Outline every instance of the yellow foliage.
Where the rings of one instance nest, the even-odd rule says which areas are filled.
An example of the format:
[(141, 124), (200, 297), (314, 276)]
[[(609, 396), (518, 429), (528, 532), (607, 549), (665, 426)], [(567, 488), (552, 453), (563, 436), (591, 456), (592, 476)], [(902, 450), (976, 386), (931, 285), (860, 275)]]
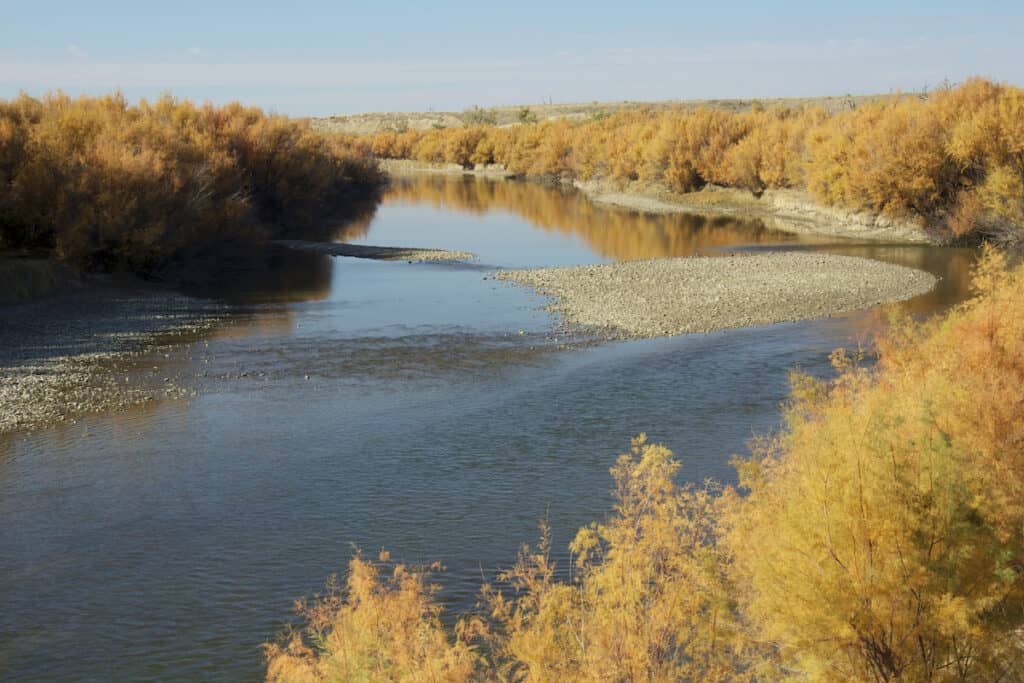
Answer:
[[(443, 683), (469, 680), (476, 668), (478, 658), (461, 633), (451, 643), (438, 618), (441, 609), (431, 597), (436, 588), (426, 582), (425, 574), (400, 564), (394, 566), (389, 576), (381, 577), (381, 568), (357, 554), (350, 563), (345, 591), (340, 590), (335, 581), (330, 582), (328, 595), (313, 602), (299, 601), (295, 608), (306, 620), (305, 631), (288, 633), (282, 643), (266, 645), (267, 682), (312, 683), (390, 681), (406, 683)], [(389, 558), (383, 553), (379, 561), (386, 564)]]
[(376, 156), (464, 164), (499, 163), (518, 175), (602, 180), (623, 184), (639, 182), (677, 192), (697, 191), (709, 183), (744, 188), (759, 196), (765, 189), (804, 188), (821, 202), (916, 219), (956, 236), (972, 234), (1006, 243), (1024, 240), (1024, 193), (1024, 89), (973, 78), (959, 87), (934, 93), (927, 99), (899, 97), (829, 116), (822, 109), (766, 110), (761, 106), (741, 114), (703, 108), (665, 111), (627, 110), (585, 122), (552, 121), (501, 128), (490, 126), (375, 135), (370, 143)]
[(742, 482), (751, 492), (732, 512), (732, 528), (728, 540), (738, 567), (736, 582), (750, 586), (743, 598), (743, 611), (763, 640), (777, 644), (783, 660), (815, 680), (999, 680), (1021, 663), (1022, 645), (1018, 632), (1024, 622), (1022, 525), (1024, 521), (1024, 422), (1024, 269), (1008, 273), (998, 255), (989, 254), (976, 276), (979, 296), (944, 320), (920, 326), (905, 323), (881, 342), (879, 367), (871, 371), (844, 360), (839, 377), (825, 386), (802, 377), (787, 415), (788, 429), (770, 452), (763, 450), (742, 468)]
[(383, 180), (364, 141), (315, 133), (307, 124), (236, 104), (199, 106), (167, 96), (131, 107), (121, 95), (74, 99), (58, 93), (37, 101), (26, 96), (0, 105), (0, 241), (8, 246), (52, 249), (55, 255), (85, 267), (105, 270), (121, 268), (153, 274), (187, 251), (203, 250), (230, 242), (249, 242), (271, 236), (322, 230), (327, 220), (349, 212), (360, 198), (372, 198)]
[(632, 452), (621, 456), (611, 473), (616, 482), (616, 505), (609, 521), (581, 529), (570, 547), (576, 557), (574, 582), (566, 584), (553, 581), (554, 568), (548, 558), (550, 540), (546, 532), (536, 554), (524, 548), (515, 567), (499, 579), (515, 588), (516, 597), (508, 601), (502, 594), (488, 590), (494, 618), (505, 637), (497, 654), (504, 663), (503, 674), (520, 681), (624, 681), (735, 680), (753, 677), (751, 647), (738, 623), (725, 571), (728, 564), (714, 543), (718, 498), (710, 488), (680, 487), (674, 482), (679, 465), (664, 446), (648, 444), (643, 434), (633, 441)]

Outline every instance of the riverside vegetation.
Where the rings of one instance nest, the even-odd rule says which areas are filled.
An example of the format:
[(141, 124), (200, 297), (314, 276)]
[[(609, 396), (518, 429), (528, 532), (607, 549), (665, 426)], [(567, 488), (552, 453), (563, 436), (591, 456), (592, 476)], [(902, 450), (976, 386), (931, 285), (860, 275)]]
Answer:
[(1024, 240), (1024, 89), (976, 78), (956, 87), (943, 88), (923, 97), (892, 97), (832, 113), (820, 107), (751, 109), (740, 113), (704, 108), (667, 110), (625, 110), (587, 121), (554, 120), (503, 127), (472, 125), (434, 130), (385, 131), (363, 138), (376, 157), (457, 164), (467, 167), (497, 163), (523, 176), (604, 181), (688, 193), (710, 184), (746, 189), (757, 195), (769, 189), (805, 189), (817, 202), (915, 220), (946, 239), (971, 238), (1020, 245)]
[(920, 323), (899, 319), (879, 342), (876, 363), (838, 350), (832, 357), (838, 376), (825, 382), (795, 373), (782, 433), (754, 442), (751, 456), (736, 460), (739, 486), (676, 483), (680, 464), (665, 447), (637, 438), (612, 469), (616, 504), (607, 520), (581, 529), (573, 542), (569, 580), (557, 576), (547, 531), (536, 548), (524, 547), (512, 567), (481, 591), (480, 609), (447, 628), (427, 570), (354, 556), (344, 587), (333, 581), (326, 597), (297, 605), (305, 622), (268, 647), (267, 681), (606, 681), (748, 680), (1003, 681), (1024, 679), (1024, 535), (1024, 427), (1024, 267), (1008, 268), (1004, 256), (990, 250), (975, 271), (975, 297), (942, 318)]
[(153, 277), (200, 257), (221, 254), (227, 246), (243, 247), (277, 237), (324, 237), (378, 194), (384, 176), (351, 138), (314, 132), (307, 124), (233, 103), (221, 107), (198, 105), (167, 96), (132, 107), (120, 94), (97, 98), (53, 94), (38, 100), (25, 95), (11, 101), (0, 101), (0, 250), (49, 254), (82, 270), (125, 270)]

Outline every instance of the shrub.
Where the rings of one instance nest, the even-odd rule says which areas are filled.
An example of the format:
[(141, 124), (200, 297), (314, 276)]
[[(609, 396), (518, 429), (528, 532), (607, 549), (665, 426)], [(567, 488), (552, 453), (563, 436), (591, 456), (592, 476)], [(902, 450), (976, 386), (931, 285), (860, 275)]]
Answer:
[(524, 547), (514, 568), (498, 578), (515, 589), (511, 600), (490, 588), (484, 588), (503, 639), (495, 654), (502, 673), (516, 680), (628, 681), (735, 680), (752, 677), (750, 645), (739, 626), (726, 570), (728, 563), (715, 544), (718, 499), (712, 488), (676, 485), (677, 463), (665, 447), (649, 444), (643, 435), (633, 441), (631, 452), (621, 456), (611, 472), (616, 484), (614, 513), (605, 523), (582, 528), (570, 547), (576, 557), (574, 583), (554, 582), (554, 567), (548, 557), (550, 538), (545, 532), (535, 553)]
[[(333, 578), (328, 584), (328, 594), (311, 602), (299, 601), (295, 609), (305, 620), (305, 630), (289, 632), (280, 642), (264, 647), (268, 661), (267, 682), (312, 683), (334, 681), (396, 681), (433, 683), (467, 681), (477, 666), (477, 656), (462, 635), (450, 641), (438, 617), (441, 610), (432, 597), (436, 588), (427, 582), (426, 573), (400, 564), (394, 566), (389, 576), (382, 576), (380, 567), (357, 554), (350, 563), (344, 591)], [(388, 555), (381, 554), (380, 564), (389, 563)]]
[[(498, 163), (521, 175), (608, 180), (622, 185), (636, 181), (677, 192), (695, 191), (710, 183), (747, 189), (758, 195), (767, 189), (804, 188), (818, 201), (910, 219), (955, 236), (975, 236), (1010, 244), (1024, 241), (1024, 90), (975, 78), (958, 87), (939, 90), (926, 99), (899, 96), (829, 115), (822, 109), (787, 110), (755, 108), (744, 114), (708, 109), (654, 111), (633, 109), (581, 122), (547, 121), (506, 128), (474, 127), (475, 150), (469, 151), (464, 129), (418, 133), (416, 144), (402, 146), (388, 132), (371, 139), (376, 156), (460, 163)], [(478, 113), (466, 119), (468, 124), (485, 123)]]
[(904, 322), (882, 341), (877, 369), (859, 367), (841, 353), (835, 357), (841, 374), (833, 382), (819, 383), (797, 375), (785, 433), (741, 466), (742, 483), (750, 492), (733, 511), (734, 528), (728, 540), (738, 567), (736, 582), (751, 589), (742, 593), (742, 608), (762, 641), (777, 643), (784, 662), (818, 680), (1002, 680), (1021, 663), (1020, 628), (1024, 625), (1023, 506), (1019, 493), (1024, 485), (1024, 433), (1020, 420), (1024, 394), (1024, 270), (1006, 271), (1000, 256), (990, 253), (975, 277), (979, 296), (943, 320), (919, 326)]
[(497, 113), (491, 109), (484, 109), (478, 106), (474, 106), (464, 112), (462, 117), (463, 121), (466, 125), (496, 125), (498, 120)]
[(122, 269), (154, 275), (188, 253), (215, 250), (229, 243), (253, 243), (273, 236), (326, 234), (331, 220), (350, 214), (357, 205), (375, 196), (383, 179), (369, 155), (371, 146), (363, 141), (314, 133), (307, 124), (232, 103), (223, 107), (199, 106), (167, 96), (131, 107), (121, 95), (73, 99), (58, 93), (37, 101), (26, 96), (0, 104), (0, 180), (5, 190), (0, 199), (0, 240), (10, 247), (51, 249), (55, 256), (87, 269), (109, 270)]
[(539, 120), (536, 114), (531, 111), (529, 107), (522, 107), (517, 113), (517, 120), (522, 124), (535, 123)]

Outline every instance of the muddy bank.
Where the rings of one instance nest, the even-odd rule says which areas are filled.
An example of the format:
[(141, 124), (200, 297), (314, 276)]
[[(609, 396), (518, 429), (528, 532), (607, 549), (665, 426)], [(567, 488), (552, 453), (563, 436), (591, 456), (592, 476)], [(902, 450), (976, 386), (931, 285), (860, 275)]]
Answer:
[(523, 284), (552, 299), (547, 309), (559, 316), (570, 328), (597, 333), (614, 340), (661, 337), (832, 316), (904, 299), (929, 292), (937, 281), (935, 277), (922, 271), (860, 258), (813, 253), (787, 252), (761, 255), (706, 258), (682, 258), (633, 261), (599, 265), (496, 272), (496, 279)]
[(399, 247), (390, 247), (296, 240), (277, 240), (272, 244), (292, 249), (332, 256), (343, 256), (376, 260), (418, 262), (457, 261), (473, 260), (477, 257), (470, 252), (460, 251)]

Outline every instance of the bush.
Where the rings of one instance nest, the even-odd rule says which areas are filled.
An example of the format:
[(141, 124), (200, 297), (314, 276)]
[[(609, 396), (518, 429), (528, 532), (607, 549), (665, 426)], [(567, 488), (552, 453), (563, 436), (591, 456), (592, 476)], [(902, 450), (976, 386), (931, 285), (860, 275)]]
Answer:
[(733, 529), (728, 540), (738, 566), (736, 581), (751, 590), (742, 593), (742, 607), (761, 641), (777, 643), (784, 661), (817, 679), (874, 680), (1003, 680), (1021, 664), (1020, 628), (1024, 625), (1024, 537), (1024, 506), (1018, 493), (1024, 488), (1024, 435), (1020, 420), (1024, 393), (1024, 269), (1006, 272), (1000, 256), (990, 254), (974, 278), (979, 296), (944, 320), (918, 326), (905, 322), (882, 341), (879, 367), (870, 371), (837, 354), (838, 378), (827, 385), (797, 376), (785, 434), (742, 465), (742, 483), (750, 492), (733, 511)]
[(498, 120), (497, 113), (491, 109), (483, 109), (478, 106), (474, 106), (464, 112), (462, 117), (463, 121), (466, 125), (496, 125)]
[[(280, 643), (267, 645), (265, 649), (269, 663), (267, 681), (284, 683), (334, 681), (466, 681), (476, 668), (477, 656), (461, 636), (450, 642), (438, 618), (441, 609), (432, 598), (435, 588), (427, 583), (425, 571), (394, 565), (390, 576), (381, 576), (381, 567), (357, 555), (350, 563), (345, 591), (341, 590), (334, 578), (329, 584), (328, 595), (312, 602), (298, 601), (295, 609), (306, 621), (305, 630), (288, 633)], [(389, 557), (382, 553), (379, 563), (387, 565)]]
[(56, 257), (90, 270), (128, 270), (152, 276), (189, 253), (214, 250), (230, 243), (250, 243), (277, 236), (325, 234), (329, 221), (350, 214), (356, 205), (374, 197), (383, 181), (365, 142), (315, 133), (305, 124), (236, 104), (199, 106), (167, 96), (131, 107), (121, 95), (72, 99), (60, 93), (38, 100), (23, 96), (11, 102), (0, 102), (0, 180), (5, 190), (0, 197), (0, 241), (8, 247), (49, 249)]
[[(973, 78), (960, 86), (936, 92), (926, 99), (897, 96), (829, 116), (822, 109), (757, 109), (742, 114), (708, 109), (655, 111), (629, 110), (582, 122), (548, 121), (506, 128), (476, 127), (469, 140), (462, 129), (414, 133), (411, 144), (402, 145), (387, 132), (370, 139), (376, 156), (460, 163), (500, 163), (515, 173), (530, 176), (609, 180), (623, 185), (637, 181), (676, 192), (696, 191), (710, 183), (746, 189), (758, 196), (767, 189), (806, 188), (817, 201), (914, 220), (952, 236), (973, 236), (1009, 244), (1024, 242), (1024, 89)], [(477, 116), (467, 123), (486, 123)]]

